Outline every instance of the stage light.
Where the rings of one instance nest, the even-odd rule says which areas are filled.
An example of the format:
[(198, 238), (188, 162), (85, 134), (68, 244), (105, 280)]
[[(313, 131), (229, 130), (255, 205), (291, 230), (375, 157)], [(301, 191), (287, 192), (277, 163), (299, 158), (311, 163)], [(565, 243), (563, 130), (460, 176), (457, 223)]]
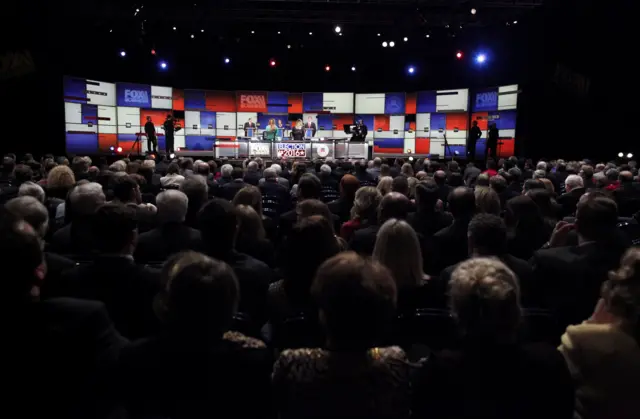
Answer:
[(449, 24), (446, 24), (445, 27), (446, 28), (448, 29), (450, 26)]
[(176, 157), (175, 153), (170, 153), (169, 156), (170, 159), (174, 159)]
[(407, 72), (408, 70), (409, 75), (410, 73), (411, 75), (415, 73), (415, 67), (411, 66), (409, 66)]
[(633, 158), (633, 154), (632, 153), (628, 153), (627, 156), (628, 160), (629, 159)]
[(140, 11), (140, 10), (138, 7), (136, 10), (136, 13), (139, 13)]
[(463, 55), (463, 53), (459, 51), (456, 54), (456, 58), (458, 59), (462, 59)]
[(287, 48), (290, 49), (291, 49), (291, 45), (287, 45)]
[(409, 41), (408, 40), (408, 37), (404, 37), (403, 40), (405, 42)]
[(168, 66), (166, 62), (165, 61), (161, 61), (159, 65), (160, 65), (160, 68), (164, 70), (167, 69)]
[(409, 156), (408, 159), (410, 161), (414, 161), (414, 160), (413, 156)]
[(487, 58), (485, 54), (479, 54), (476, 58), (476, 62), (479, 64), (481, 64), (485, 63)]
[(519, 21), (515, 20), (513, 22), (514, 25), (518, 24), (518, 22)]
[(472, 8), (470, 12), (471, 12), (472, 15), (475, 15), (477, 12), (478, 11), (474, 8)]
[(193, 34), (191, 34), (191, 39), (194, 39), (195, 37), (195, 35)]
[(313, 32), (309, 32), (309, 35), (312, 36), (313, 34)]
[(355, 72), (356, 71), (356, 67), (354, 66), (352, 66), (351, 69), (352, 72)]
[(378, 36), (381, 36), (379, 33)]
[(113, 31), (113, 29), (110, 29), (109, 32), (112, 33)]
[(395, 46), (395, 42), (394, 41), (390, 41), (389, 44), (390, 47), (394, 47)]
[(114, 151), (115, 149), (114, 145), (113, 147), (112, 145), (109, 149), (111, 150), (109, 151)]
[(156, 55), (156, 50), (154, 49), (152, 49), (151, 52), (152, 55)]
[(117, 147), (116, 151), (119, 153), (121, 153), (123, 151), (122, 147)]
[(276, 33), (279, 35), (282, 33), (279, 31)]
[(618, 157), (621, 158), (625, 157), (624, 156), (624, 154), (625, 153), (622, 152), (618, 153)]
[(382, 43), (382, 47), (385, 47), (385, 49), (388, 45), (389, 44), (385, 41), (383, 42)]
[(341, 36), (344, 34), (340, 33), (337, 35)]
[(430, 34), (428, 34), (427, 33), (426, 38), (430, 38)]
[(338, 33), (342, 32), (341, 31), (341, 27), (340, 26), (336, 26), (335, 28), (335, 32)]
[(122, 57), (126, 57), (127, 55), (127, 51), (123, 50), (121, 51), (120, 52), (120, 56)]
[(230, 59), (229, 58), (225, 58), (224, 61), (225, 64), (229, 64), (230, 63)]
[(204, 33), (204, 29), (201, 29), (201, 33)]
[(328, 65), (325, 66), (325, 71), (328, 72), (331, 70), (331, 67)]
[(273, 67), (275, 67), (277, 63), (276, 62), (275, 60), (271, 60), (270, 62), (270, 66)]
[(251, 34), (255, 34), (255, 31), (253, 30), (252, 29)]
[(173, 29), (175, 32), (177, 29), (177, 27), (174, 26)]

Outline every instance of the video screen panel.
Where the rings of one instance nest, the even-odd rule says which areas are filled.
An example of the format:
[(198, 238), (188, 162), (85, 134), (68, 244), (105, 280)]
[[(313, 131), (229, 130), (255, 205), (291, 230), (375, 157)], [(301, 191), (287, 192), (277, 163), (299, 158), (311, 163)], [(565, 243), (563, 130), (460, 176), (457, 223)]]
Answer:
[(356, 94), (356, 114), (385, 114), (385, 93), (367, 93), (365, 94)]
[(151, 90), (152, 106), (150, 106), (154, 109), (172, 109), (173, 103), (173, 93), (171, 87), (151, 86)]
[(65, 77), (64, 80), (63, 93), (65, 102), (80, 103), (95, 105), (116, 106), (116, 84), (79, 78)]

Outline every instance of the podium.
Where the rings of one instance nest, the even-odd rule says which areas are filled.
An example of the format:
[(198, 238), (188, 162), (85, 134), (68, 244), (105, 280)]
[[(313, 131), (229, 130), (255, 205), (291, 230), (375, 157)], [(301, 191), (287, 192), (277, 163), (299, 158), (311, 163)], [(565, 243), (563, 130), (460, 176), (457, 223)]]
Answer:
[(305, 138), (312, 138), (313, 136), (313, 130), (310, 128), (306, 128), (305, 131)]
[(247, 128), (246, 131), (247, 134), (245, 135), (248, 137), (254, 137), (257, 130), (258, 129), (252, 128)]

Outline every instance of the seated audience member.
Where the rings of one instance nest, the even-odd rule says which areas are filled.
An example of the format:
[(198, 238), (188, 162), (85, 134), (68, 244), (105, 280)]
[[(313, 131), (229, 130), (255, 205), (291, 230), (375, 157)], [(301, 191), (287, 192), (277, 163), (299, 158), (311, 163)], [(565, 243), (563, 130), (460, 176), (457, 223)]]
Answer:
[(316, 215), (320, 215), (329, 221), (332, 229), (335, 232), (340, 226), (338, 217), (336, 215), (332, 214), (327, 205), (322, 201), (314, 199), (308, 199), (297, 205), (296, 209), (298, 221)]
[(613, 196), (618, 206), (620, 217), (631, 217), (640, 211), (640, 185), (633, 183), (633, 173), (625, 170), (620, 172), (619, 177), (620, 187), (613, 191)]
[(373, 252), (377, 234), (382, 224), (389, 219), (394, 218), (405, 220), (409, 212), (410, 202), (406, 196), (397, 192), (391, 192), (380, 200), (378, 219), (378, 223), (356, 230), (349, 244), (350, 249), (360, 254), (370, 256)]
[[(530, 290), (533, 285), (533, 270), (526, 260), (520, 259), (513, 256), (508, 253), (507, 242), (507, 228), (503, 220), (498, 216), (490, 214), (478, 214), (470, 221), (468, 229), (469, 258), (488, 257), (494, 257), (498, 259), (516, 274), (520, 286), (522, 303), (527, 307), (531, 306), (529, 299)], [(454, 265), (445, 269), (441, 274), (438, 281), (438, 289), (443, 296), (448, 289), (452, 274), (458, 265)]]
[(33, 172), (31, 168), (27, 165), (23, 164), (18, 164), (13, 171), (13, 174), (8, 185), (0, 189), (0, 204), (5, 203), (14, 198), (18, 196), (19, 189), (21, 185), (27, 182), (32, 182), (33, 178)]
[(395, 281), (398, 295), (397, 308), (400, 313), (412, 312), (416, 309), (433, 306), (432, 291), (427, 277), (423, 271), (423, 261), (420, 243), (414, 229), (404, 220), (390, 219), (383, 224), (378, 233), (373, 253), (373, 259), (388, 268), (392, 274)]
[(387, 164), (381, 164), (380, 169), (380, 173), (377, 179), (378, 180), (383, 177), (391, 177), (391, 170), (389, 165)]
[(569, 372), (563, 359), (554, 348), (543, 345), (519, 345), (517, 338), (521, 321), (520, 292), (516, 275), (500, 261), (487, 258), (475, 258), (462, 263), (452, 273), (449, 290), (449, 302), (452, 314), (462, 338), (460, 349), (443, 351), (432, 354), (417, 375), (414, 381), (412, 415), (417, 418), (495, 418), (521, 418), (530, 419), (545, 418), (572, 419), (574, 404), (574, 392)]
[(406, 176), (399, 175), (393, 179), (391, 187), (391, 191), (399, 193), (405, 195), (408, 199), (410, 196), (410, 188), (408, 180)]
[(272, 218), (264, 215), (263, 204), (263, 198), (260, 191), (257, 187), (251, 185), (247, 185), (236, 193), (232, 202), (234, 206), (245, 205), (252, 207), (257, 214), (261, 216), (262, 224), (266, 234), (266, 238), (272, 242), (275, 242), (277, 238), (277, 229), (278, 227), (276, 221)]
[(414, 172), (413, 168), (410, 163), (404, 163), (401, 168), (401, 170), (400, 174), (408, 178), (410, 177), (414, 177)]
[(265, 230), (263, 226), (262, 218), (251, 206), (245, 205), (237, 205), (236, 208), (238, 216), (238, 231), (236, 241), (236, 250), (252, 257), (267, 264), (271, 268), (275, 268), (275, 251), (272, 243), (267, 238)]
[(320, 166), (319, 178), (321, 185), (321, 200), (326, 203), (332, 202), (340, 197), (339, 185), (332, 175), (332, 170), (330, 166), (326, 164)]
[(246, 172), (243, 179), (245, 183), (254, 186), (258, 186), (260, 180), (262, 176), (259, 170), (259, 166), (256, 161), (252, 161), (247, 164), (246, 168)]
[(484, 188), (489, 188), (490, 186), (490, 179), (489, 175), (485, 173), (481, 173), (477, 178), (476, 180), (475, 189)]
[(261, 197), (264, 215), (274, 219), (279, 217), (279, 216), (290, 209), (291, 200), (288, 189), (279, 182), (276, 171), (273, 166), (264, 170), (259, 189)]
[[(288, 190), (290, 186), (289, 181), (284, 177), (282, 177), (283, 173), (282, 165), (278, 164), (274, 163), (275, 164), (271, 164), (271, 166), (267, 169), (273, 169), (276, 175), (276, 182)], [(259, 182), (259, 186), (261, 186), (265, 183), (266, 179), (266, 176), (263, 171), (263, 177)], [(265, 171), (267, 170), (266, 168)]]
[(532, 199), (528, 196), (523, 195), (514, 198), (508, 201), (504, 216), (508, 231), (508, 249), (510, 254), (518, 258), (529, 260), (535, 251), (541, 248), (547, 241), (551, 235), (552, 227), (545, 221), (540, 209)]
[(3, 157), (2, 165), (0, 167), (0, 187), (4, 188), (11, 185), (13, 179), (16, 163), (14, 158), (8, 155)]
[(163, 188), (178, 188), (183, 181), (186, 180), (184, 176), (180, 174), (180, 166), (175, 162), (171, 162), (167, 168), (166, 175), (160, 178), (160, 183)]
[(36, 198), (39, 202), (44, 203), (45, 201), (45, 192), (43, 188), (39, 185), (33, 182), (26, 182), (21, 184), (18, 191), (18, 196), (30, 196)]
[(455, 172), (454, 173), (450, 173), (448, 176), (448, 183), (451, 188), (457, 188), (455, 187), (465, 186), (461, 173)]
[(367, 172), (367, 167), (366, 163), (363, 159), (362, 161), (356, 161), (354, 164), (354, 175), (358, 180), (362, 186), (376, 186), (377, 180), (374, 176), (376, 175)]
[(130, 339), (140, 338), (157, 330), (157, 322), (152, 310), (153, 299), (159, 288), (159, 272), (136, 264), (132, 257), (137, 239), (136, 214), (133, 208), (119, 204), (110, 203), (101, 206), (91, 218), (91, 233), (94, 238), (94, 247), (97, 253), (92, 263), (78, 266), (64, 273), (60, 282), (60, 295), (103, 302), (118, 331), (124, 336)]
[(448, 226), (453, 222), (453, 218), (450, 213), (439, 211), (437, 207), (439, 196), (439, 189), (433, 180), (420, 182), (416, 185), (416, 211), (408, 215), (407, 220), (417, 233), (428, 239), (432, 237), (438, 231)]
[(127, 408), (134, 417), (163, 417), (180, 418), (215, 417), (227, 406), (231, 406), (239, 417), (269, 417), (271, 356), (263, 342), (229, 330), (240, 298), (238, 282), (232, 269), (224, 263), (195, 252), (185, 252), (172, 256), (162, 271), (162, 286), (154, 308), (164, 325), (164, 333), (134, 343), (124, 350), (121, 357), (121, 392)]
[(487, 170), (484, 171), (483, 174), (487, 174), (490, 178), (497, 175), (498, 173), (498, 166), (496, 161), (492, 159), (488, 159), (487, 162)]
[(637, 417), (640, 407), (640, 348), (638, 344), (640, 337), (640, 249), (634, 248), (627, 251), (618, 270), (610, 273), (609, 278), (602, 286), (600, 299), (591, 317), (580, 325), (568, 327), (559, 349), (564, 356), (574, 380), (576, 388), (576, 412), (578, 417), (588, 419), (629, 419)]
[(476, 210), (477, 213), (483, 213), (496, 215), (500, 215), (501, 212), (500, 199), (499, 195), (491, 188), (479, 188), (474, 191), (475, 196)]
[(329, 417), (362, 418), (409, 418), (410, 391), (409, 380), (410, 368), (404, 352), (398, 347), (378, 347), (392, 321), (396, 303), (396, 288), (392, 277), (388, 270), (378, 263), (367, 261), (353, 252), (339, 254), (325, 262), (318, 270), (312, 288), (312, 293), (318, 303), (319, 315), (327, 335), (326, 348), (286, 350), (281, 354), (274, 367), (273, 386), (276, 407), (281, 418), (325, 418)]
[(134, 255), (135, 261), (139, 263), (162, 262), (175, 253), (188, 250), (199, 250), (201, 246), (201, 237), (199, 231), (184, 224), (188, 209), (188, 198), (183, 192), (175, 190), (168, 190), (158, 194), (156, 199), (158, 227), (139, 235)]
[(522, 176), (522, 171), (517, 167), (512, 167), (506, 172), (509, 177), (508, 182), (507, 189), (512, 197), (516, 196), (521, 195), (523, 186), (521, 182)]
[(463, 175), (463, 180), (465, 185), (469, 187), (474, 187), (477, 179), (481, 172), (479, 168), (475, 166), (474, 162), (469, 162), (466, 166)]
[(596, 188), (596, 183), (594, 177), (594, 171), (593, 166), (585, 164), (581, 166), (579, 174), (583, 179), (585, 189), (589, 190)]
[(105, 196), (101, 185), (97, 183), (86, 183), (76, 186), (69, 194), (69, 206), (66, 210), (72, 214), (70, 223), (55, 232), (51, 239), (51, 251), (59, 254), (85, 256), (89, 255), (93, 246), (93, 239), (91, 232), (90, 219), (95, 212), (105, 201)]
[[(297, 184), (296, 196), (298, 204), (307, 199), (321, 199), (321, 184), (318, 178), (314, 175), (310, 173), (306, 173), (301, 176)], [(280, 236), (283, 237), (289, 232), (297, 220), (297, 209), (295, 208), (281, 215), (279, 220)]]
[(547, 178), (544, 178), (540, 179), (543, 183), (546, 189), (551, 195), (553, 197), (557, 196), (556, 195), (555, 191), (555, 187), (551, 179)]
[(542, 170), (538, 169), (534, 171), (532, 179), (537, 180), (541, 180), (545, 178), (547, 174), (546, 171), (547, 170)]
[[(575, 225), (559, 222), (546, 248), (536, 252), (530, 262), (534, 269), (537, 298), (543, 301), (545, 306), (555, 310), (562, 321), (567, 324), (576, 323), (589, 316), (598, 299), (600, 287), (606, 278), (608, 271), (617, 267), (621, 257), (629, 244), (618, 239), (616, 226), (618, 221), (616, 204), (612, 199), (600, 197), (588, 197), (579, 203), (577, 211)], [(563, 246), (568, 234), (575, 227), (578, 237), (578, 246)]]
[(367, 169), (367, 171), (372, 177), (373, 178), (377, 180), (381, 175), (380, 175), (382, 163), (382, 159), (378, 157), (377, 157), (372, 160), (372, 163), (373, 167)]
[(544, 183), (538, 179), (526, 179), (523, 185), (522, 193), (523, 195), (527, 194), (530, 190), (537, 189), (546, 189)]
[(468, 255), (467, 234), (469, 222), (475, 213), (475, 195), (472, 189), (464, 187), (460, 187), (453, 190), (449, 197), (449, 209), (453, 217), (453, 223), (447, 227), (443, 228), (434, 235), (435, 261), (434, 273), (438, 273), (443, 269), (466, 259)]
[(360, 187), (359, 181), (353, 175), (344, 175), (340, 181), (340, 197), (328, 204), (330, 211), (334, 214), (339, 217), (341, 223), (347, 222), (350, 218), (351, 209), (354, 203), (356, 193)]
[(281, 262), (282, 279), (270, 285), (268, 299), (269, 318), (276, 334), (283, 321), (289, 318), (302, 314), (315, 320), (317, 314), (317, 310), (311, 296), (311, 284), (319, 266), (327, 260), (340, 252), (339, 244), (334, 235), (329, 222), (322, 216), (316, 215), (303, 219), (295, 225), (283, 244), (283, 253), (287, 256)]
[(559, 218), (559, 213), (561, 212), (561, 208), (555, 201), (551, 193), (546, 189), (534, 189), (529, 191), (526, 195), (532, 199), (540, 209), (541, 214), (544, 218), (546, 223), (550, 224), (552, 229)]
[(575, 213), (578, 202), (580, 198), (585, 192), (585, 190), (582, 177), (574, 174), (566, 177), (565, 184), (565, 193), (561, 195), (557, 198), (557, 202), (561, 205), (561, 218), (571, 216)]
[(438, 191), (439, 199), (444, 203), (445, 207), (448, 202), (449, 195), (452, 190), (450, 186), (446, 184), (446, 173), (442, 170), (437, 170), (434, 174), (433, 178), (435, 182), (438, 187)]
[[(85, 301), (66, 298), (41, 299), (41, 286), (45, 277), (46, 269), (39, 236), (29, 224), (4, 208), (0, 209), (0, 264), (12, 267), (3, 274), (3, 314), (1, 324), (6, 345), (3, 345), (3, 379), (12, 384), (6, 388), (3, 397), (4, 408), (15, 412), (25, 412), (25, 395), (34, 393), (34, 382), (43, 387), (38, 396), (38, 403), (29, 406), (27, 413), (18, 416), (39, 417), (53, 416), (75, 419), (91, 417), (108, 417), (114, 408), (112, 385), (104, 372), (116, 369), (119, 351), (125, 342), (117, 333), (110, 321), (103, 304), (96, 301)], [(33, 201), (29, 196), (17, 199)]]
[(239, 190), (243, 188), (248, 185), (243, 179), (244, 173), (240, 167), (234, 167), (231, 173), (232, 181), (223, 185), (220, 191), (220, 197), (229, 201), (233, 201), (233, 197), (235, 197)]
[(490, 180), (490, 188), (495, 191), (498, 195), (500, 200), (500, 206), (504, 209), (508, 200), (516, 196), (520, 195), (520, 191), (515, 192), (508, 188), (507, 178), (511, 178), (509, 174), (505, 172), (504, 176), (500, 175), (493, 176)]
[(392, 191), (393, 178), (390, 176), (382, 176), (384, 177), (380, 177), (378, 181), (377, 188), (383, 196), (387, 195), (388, 193)]
[(355, 194), (355, 198), (350, 213), (351, 219), (342, 225), (340, 231), (340, 237), (348, 242), (353, 236), (354, 232), (362, 228), (368, 227), (377, 223), (378, 207), (383, 196), (377, 188), (370, 186), (366, 186), (358, 189)]
[(125, 175), (114, 178), (113, 186), (113, 199), (111, 202), (117, 203), (134, 208), (139, 231), (144, 232), (151, 230), (155, 225), (156, 206), (146, 204), (142, 205), (142, 200), (140, 188), (135, 178), (133, 177), (138, 175)]
[(208, 192), (208, 188), (205, 177), (198, 175), (191, 175), (182, 182), (179, 189), (188, 197), (188, 209), (184, 223), (188, 226), (193, 228), (197, 228), (197, 216), (199, 211), (208, 200), (209, 197)]
[(220, 171), (220, 175), (221, 175), (217, 180), (218, 185), (221, 187), (233, 181), (232, 172), (233, 174), (233, 166), (230, 164), (225, 164), (221, 166)]
[(214, 198), (207, 203), (201, 210), (199, 216), (199, 227), (203, 241), (203, 248), (206, 254), (214, 258), (225, 262), (232, 267), (239, 281), (241, 296), (239, 306), (239, 311), (248, 316), (253, 324), (259, 328), (266, 321), (266, 297), (269, 284), (273, 278), (273, 273), (266, 264), (252, 257), (237, 251), (235, 247), (238, 225), (238, 219), (237, 212), (233, 204), (225, 200)]

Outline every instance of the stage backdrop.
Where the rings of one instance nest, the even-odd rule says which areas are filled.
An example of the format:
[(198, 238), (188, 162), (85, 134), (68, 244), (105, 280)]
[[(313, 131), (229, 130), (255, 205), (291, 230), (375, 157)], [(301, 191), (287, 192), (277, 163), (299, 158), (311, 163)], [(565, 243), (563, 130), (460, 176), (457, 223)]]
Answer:
[[(175, 134), (175, 147), (197, 150), (211, 150), (217, 140), (232, 140), (245, 135), (245, 123), (250, 119), (258, 126), (254, 135), (260, 136), (271, 118), (283, 126), (283, 135), (288, 136), (291, 127), (298, 120), (315, 125), (315, 137), (346, 137), (343, 127), (361, 119), (368, 128), (368, 140), (372, 143), (374, 154), (384, 156), (419, 155), (465, 155), (470, 120), (477, 120), (484, 135), (477, 147), (478, 156), (484, 153), (484, 144), (489, 122), (497, 123), (502, 142), (499, 152), (501, 156), (512, 155), (514, 148), (518, 85), (514, 85), (483, 89), (471, 92), (467, 89), (380, 93), (324, 92), (297, 93), (258, 91), (222, 91), (183, 89), (134, 83), (111, 83), (72, 77), (64, 77), (64, 92), (67, 153), (106, 153), (121, 146), (124, 152), (146, 150), (144, 127), (147, 117), (151, 117), (156, 128), (160, 149), (164, 149), (164, 132), (162, 124), (168, 114), (173, 115), (182, 129)], [(141, 139), (140, 150), (135, 145), (136, 137)], [(445, 136), (449, 146), (445, 150)]]

